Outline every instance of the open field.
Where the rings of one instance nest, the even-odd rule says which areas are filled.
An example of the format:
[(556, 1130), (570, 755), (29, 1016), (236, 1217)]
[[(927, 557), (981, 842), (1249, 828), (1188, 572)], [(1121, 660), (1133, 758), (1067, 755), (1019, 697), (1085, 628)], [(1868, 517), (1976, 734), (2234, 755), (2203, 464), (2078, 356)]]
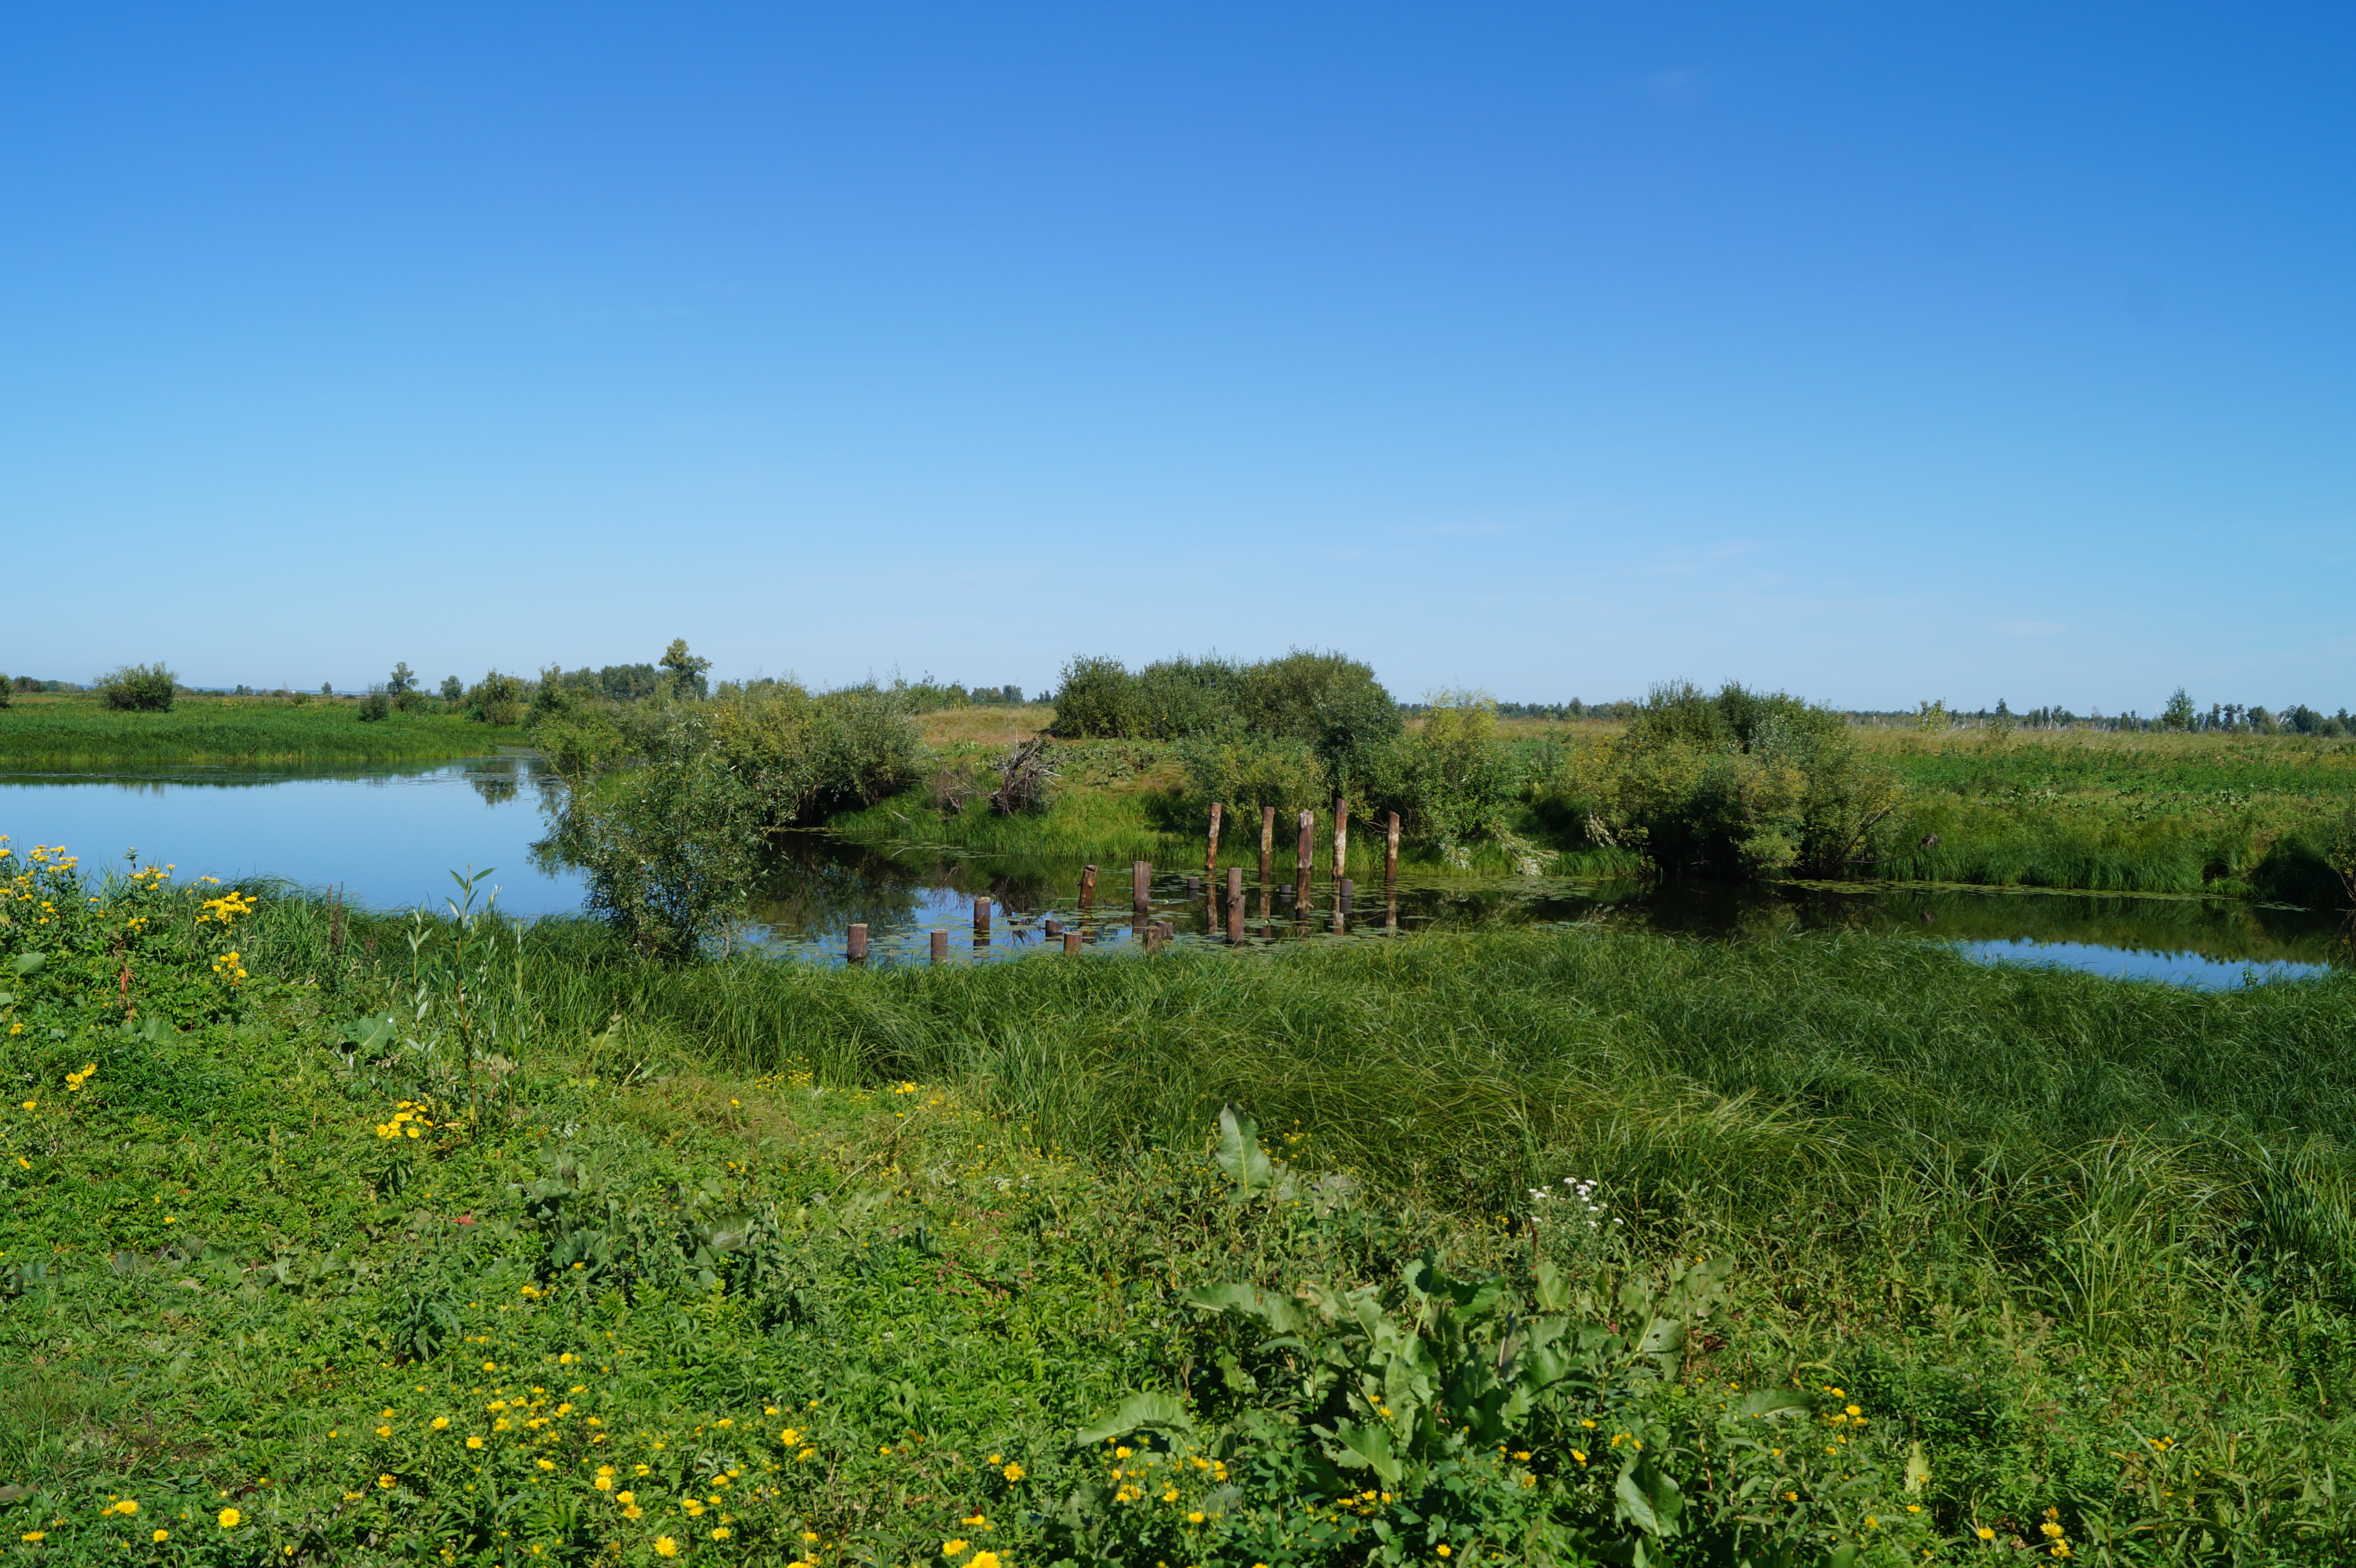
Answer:
[(90, 697), (19, 696), (0, 716), (0, 769), (40, 770), (112, 765), (277, 765), (423, 762), (486, 753), (523, 740), (519, 731), (485, 726), (455, 714), (392, 713), (380, 721), (362, 723), (355, 702), (320, 699), (300, 704), (278, 698), (182, 697), (167, 712), (114, 711)]
[[(1002, 1563), (1360, 1563), (1396, 1541), (1415, 1560), (1589, 1562), (1644, 1540), (1655, 1561), (1923, 1561), (2029, 1550), (2115, 1563), (2342, 1562), (2356, 1529), (2314, 1478), (2356, 1463), (2356, 1185), (2350, 978), (2209, 994), (1968, 964), (1933, 946), (1850, 936), (1725, 944), (1569, 929), (1486, 933), (1262, 956), (1043, 956), (983, 968), (861, 972), (730, 961), (667, 967), (633, 962), (591, 924), (426, 929), (414, 958), (402, 926), (263, 891), (256, 910), (199, 925), (198, 895), (121, 885), (86, 905), (44, 873), (6, 906), (0, 1263), (0, 1514), (45, 1559), (306, 1560), (936, 1562), (989, 1550)], [(1576, 1379), (1514, 1406), (1494, 1450), (1417, 1424), (1419, 1408), (1475, 1414), (1310, 1315), (1310, 1340), (1376, 1379), (1365, 1404), (1347, 1379), (1301, 1404), (1300, 1366), (1192, 1293), (1217, 1285), (1351, 1289), (1492, 1355), (1479, 1308), (1421, 1307), (1401, 1267), (1419, 1256), (1551, 1310), (1601, 1322), (1645, 1290), (1687, 1336), (1665, 1362), (1597, 1346)], [(1298, 1421), (1315, 1413), (1428, 1445), (1405, 1469), (1334, 1468)], [(1257, 1114), (1277, 1167), (1213, 1125), (1229, 1103)], [(1627, 1486), (1674, 1512), (1630, 1516)]]

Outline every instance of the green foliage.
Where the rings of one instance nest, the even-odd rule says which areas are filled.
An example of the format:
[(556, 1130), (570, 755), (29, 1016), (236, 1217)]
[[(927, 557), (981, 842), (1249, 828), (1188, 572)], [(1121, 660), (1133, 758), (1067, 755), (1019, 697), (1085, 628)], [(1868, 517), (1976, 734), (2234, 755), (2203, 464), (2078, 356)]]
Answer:
[(383, 689), (372, 688), (360, 699), (357, 714), (359, 721), (365, 723), (381, 721), (388, 718), (393, 709), (392, 700)]
[(1055, 718), (1050, 732), (1061, 738), (1122, 738), (1130, 735), (1136, 725), (1133, 681), (1120, 661), (1109, 656), (1076, 656), (1063, 667), (1055, 699)]
[(573, 784), (560, 827), (546, 847), (588, 873), (591, 905), (641, 952), (674, 961), (692, 955), (721, 934), (759, 876), (765, 835), (776, 829), (814, 824), (839, 811), (871, 805), (914, 783), (916, 768), (916, 728), (898, 693), (868, 684), (814, 696), (794, 683), (770, 682), (723, 689), (718, 699), (696, 704), (562, 704), (541, 712), (534, 732), (544, 752)]
[(464, 699), (464, 685), (458, 677), (452, 675), (444, 677), (440, 686), (440, 696), (445, 703), (456, 704)]
[(99, 677), (93, 688), (108, 709), (120, 711), (166, 712), (174, 706), (177, 684), (176, 675), (160, 661), (152, 664), (122, 666)]
[(501, 727), (519, 725), (525, 716), (528, 695), (527, 683), (520, 677), (493, 670), (464, 693), (464, 700), (468, 717), (478, 722)]
[(2320, 852), (2324, 864), (2341, 880), (2341, 891), (2349, 905), (2356, 908), (2356, 804), (2351, 804), (2338, 813), (2325, 833)]
[(2163, 730), (2174, 731), (2187, 731), (2193, 728), (2197, 719), (2196, 709), (2185, 688), (2179, 686), (2173, 692), (2165, 706), (2160, 720)]
[(1445, 863), (1466, 869), (1471, 846), (1483, 841), (1505, 846), (1527, 874), (1538, 870), (1536, 848), (1512, 831), (1511, 816), (1523, 793), (1522, 771), (1496, 734), (1496, 703), (1484, 692), (1451, 691), (1427, 694), (1423, 722), (1416, 731), (1398, 737), (1374, 753), (1365, 776), (1365, 805), (1399, 810), (1404, 831), (1433, 841)]
[(1265, 736), (1232, 725), (1186, 737), (1174, 750), (1187, 778), (1191, 799), (1198, 807), (1215, 800), (1245, 818), (1255, 818), (1262, 806), (1276, 806), (1280, 820), (1289, 824), (1300, 811), (1329, 809), (1333, 794), (1323, 764), (1307, 741), (1290, 736)]
[(667, 715), (648, 756), (594, 789), (574, 788), (549, 848), (584, 871), (588, 886), (588, 906), (639, 954), (672, 963), (693, 957), (723, 931), (757, 879), (766, 800), (757, 784), (715, 744), (710, 715), (675, 709)]
[(1584, 803), (1591, 837), (1641, 851), (1662, 874), (1758, 877), (1792, 873), (1837, 877), (1880, 860), (1890, 841), (1892, 816), (1904, 797), (1898, 777), (1866, 753), (1842, 715), (1783, 695), (1756, 693), (1730, 682), (1713, 696), (1686, 682), (1655, 687), (1623, 733), (1550, 785), (1558, 814), (1571, 802)]
[(0, 710), (12, 706), (15, 688), (8, 677), (4, 673), (0, 673)]
[(659, 667), (667, 678), (672, 694), (681, 699), (700, 699), (707, 694), (707, 675), (712, 660), (691, 654), (683, 637), (671, 642), (659, 662)]

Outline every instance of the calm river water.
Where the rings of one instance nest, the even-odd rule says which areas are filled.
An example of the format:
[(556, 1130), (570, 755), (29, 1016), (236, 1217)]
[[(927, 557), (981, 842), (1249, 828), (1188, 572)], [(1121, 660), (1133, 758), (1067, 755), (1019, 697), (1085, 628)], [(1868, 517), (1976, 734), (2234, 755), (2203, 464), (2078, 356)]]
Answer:
[[(2347, 939), (2336, 917), (2232, 901), (1954, 889), (1794, 884), (1647, 891), (1628, 884), (1537, 879), (1477, 883), (1405, 880), (1397, 891), (1357, 885), (1344, 902), (1330, 880), (1248, 886), (1238, 909), (1168, 869), (1156, 875), (1148, 919), (1171, 923), (1181, 945), (1380, 939), (1399, 932), (1501, 923), (1595, 922), (1745, 939), (1836, 927), (1954, 943), (1985, 961), (2059, 964), (2122, 977), (2213, 987), (2309, 976), (2351, 961)], [(0, 775), (0, 828), (18, 848), (61, 843), (92, 869), (135, 848), (143, 862), (175, 864), (182, 880), (209, 873), (231, 882), (272, 875), (383, 909), (441, 903), (452, 869), (493, 868), (499, 909), (522, 916), (568, 912), (582, 907), (582, 879), (534, 848), (547, 835), (550, 781), (525, 754), (362, 773), (320, 774), (192, 769)], [(933, 930), (948, 931), (952, 962), (987, 961), (1035, 950), (1052, 920), (1078, 929), (1090, 946), (1141, 942), (1145, 923), (1128, 908), (1127, 867), (1102, 867), (1097, 908), (1077, 906), (1077, 866), (1040, 869), (965, 859), (878, 858), (814, 833), (793, 837), (755, 907), (751, 940), (767, 951), (805, 961), (841, 962), (849, 923), (868, 923), (875, 961), (925, 961)], [(987, 924), (976, 922), (976, 899), (991, 901)]]

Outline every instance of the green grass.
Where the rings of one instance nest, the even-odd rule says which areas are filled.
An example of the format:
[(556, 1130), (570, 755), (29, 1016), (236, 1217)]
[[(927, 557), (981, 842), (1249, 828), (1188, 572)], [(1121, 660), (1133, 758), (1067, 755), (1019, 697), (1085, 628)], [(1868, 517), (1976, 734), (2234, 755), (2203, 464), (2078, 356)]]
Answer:
[(2356, 745), (2342, 740), (2216, 735), (2156, 735), (1929, 741), (1878, 737), (1877, 747), (1911, 784), (1902, 848), (1879, 869), (1891, 878), (2126, 891), (2198, 892), (2272, 898), (2318, 908), (2339, 907), (2346, 897), (2313, 848), (2322, 823), (2356, 803)]
[(21, 699), (0, 713), (0, 769), (41, 770), (114, 765), (276, 765), (422, 762), (483, 754), (521, 740), (518, 731), (493, 729), (455, 714), (393, 713), (380, 721), (361, 723), (354, 703), (324, 701), (297, 705), (281, 699), (182, 699), (168, 713), (113, 712), (92, 699)]
[[(1661, 1385), (1582, 1407), (1644, 1434), (1699, 1519), (1733, 1507), (1809, 1563), (1845, 1541), (1886, 1563), (2045, 1547), (2049, 1508), (2079, 1558), (2123, 1563), (2343, 1562), (2351, 1529), (2315, 1478), (2356, 1463), (2356, 978), (2206, 993), (1966, 964), (1934, 945), (1860, 934), (1724, 944), (1593, 930), (1500, 930), (1260, 955), (1044, 955), (997, 965), (852, 971), (734, 961), (680, 969), (629, 962), (594, 926), (554, 921), (457, 962), (451, 925), (430, 928), (417, 970), (401, 925), (273, 893), (231, 933), (194, 923), (192, 896), (116, 890), (92, 904), (1, 902), (0, 954), (49, 954), (29, 975), (0, 964), (0, 1488), (8, 1551), (74, 1563), (139, 1552), (198, 1563), (315, 1560), (654, 1561), (659, 1538), (731, 1562), (935, 1563), (951, 1538), (1020, 1567), (1055, 1560), (1091, 1520), (1110, 1562), (1365, 1562), (1377, 1516), (1428, 1563), (1437, 1520), (1510, 1560), (1579, 1561), (1526, 1546), (1512, 1505), (1626, 1541), (1599, 1437), (1531, 1415), (1530, 1460), (1451, 1472), (1453, 1490), (1311, 1520), (1269, 1435), (1250, 1413), (1283, 1368), (1180, 1303), (1206, 1284), (1371, 1285), (1398, 1311), (1406, 1259), (1519, 1281), (1549, 1248), (1635, 1276), (1702, 1254), (1733, 1259), (1730, 1297)], [(1195, 1413), (1163, 1456), (1217, 1456), (1234, 1488), (1116, 1505), (1073, 1435), (1131, 1392), (1160, 1390)], [(1306, 1183), (1298, 1200), (1241, 1201), (1204, 1153), (1225, 1103), (1249, 1107)], [(1710, 1412), (1733, 1383), (1816, 1401), (1819, 1424), (1711, 1450)], [(1580, 1253), (1527, 1189), (1590, 1177), (1624, 1243)], [(1651, 1543), (1666, 1562), (1730, 1560), (1725, 1531)], [(430, 1128), (384, 1138), (398, 1104), (424, 1100)], [(209, 956), (233, 944), (252, 979), (232, 988)], [(1931, 1478), (1909, 1494), (1901, 1476), (1917, 1444)], [(347, 1027), (398, 1002), (400, 1028)], [(467, 1078), (460, 1018), (484, 1066)]]

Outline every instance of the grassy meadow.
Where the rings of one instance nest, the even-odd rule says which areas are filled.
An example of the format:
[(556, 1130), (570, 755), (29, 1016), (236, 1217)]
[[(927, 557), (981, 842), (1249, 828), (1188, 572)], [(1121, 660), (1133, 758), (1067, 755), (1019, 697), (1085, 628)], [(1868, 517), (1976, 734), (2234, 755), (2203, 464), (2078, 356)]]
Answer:
[(0, 906), (0, 1540), (26, 1561), (926, 1563), (2337, 1563), (2352, 1549), (2332, 1477), (2356, 1460), (2356, 1091), (2348, 976), (2213, 994), (1968, 964), (1935, 946), (1853, 934), (1724, 944), (1576, 928), (1488, 932), (1279, 954), (1043, 955), (997, 965), (865, 971), (731, 960), (650, 965), (591, 923), (397, 922), (266, 889), (177, 891), (153, 876), (82, 891), (67, 869), (14, 860)]
[(380, 720), (361, 723), (356, 702), (319, 699), (299, 703), (284, 698), (182, 696), (167, 712), (118, 711), (90, 696), (20, 695), (0, 713), (0, 770), (45, 771), (110, 766), (189, 765), (289, 765), (428, 762), (485, 753), (523, 739), (515, 730), (495, 730), (458, 714), (393, 711)]

